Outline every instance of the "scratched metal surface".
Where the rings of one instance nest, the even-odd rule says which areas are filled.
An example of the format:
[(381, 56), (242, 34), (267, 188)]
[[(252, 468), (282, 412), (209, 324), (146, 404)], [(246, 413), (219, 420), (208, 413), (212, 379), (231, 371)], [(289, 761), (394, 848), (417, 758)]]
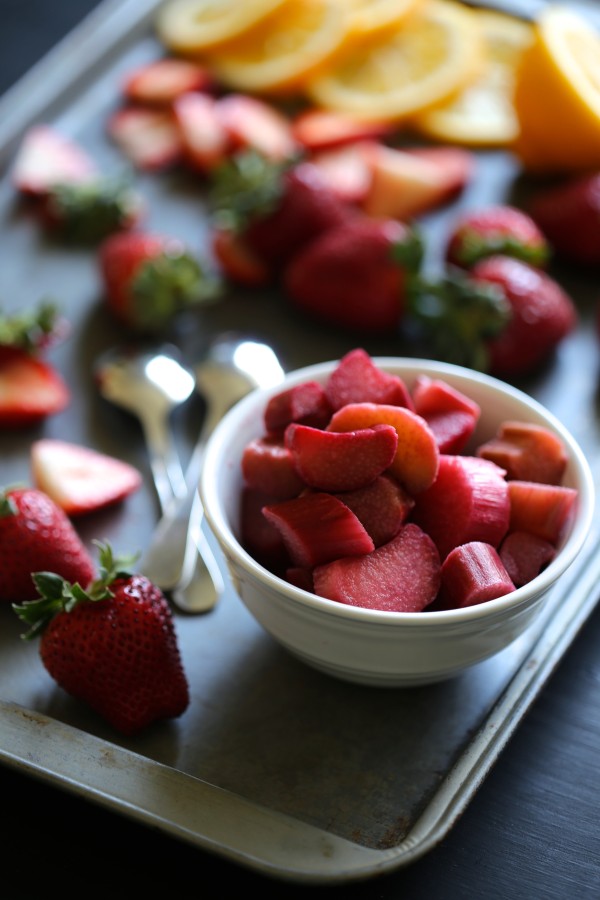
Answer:
[[(542, 623), (501, 654), (447, 683), (408, 690), (373, 689), (344, 684), (309, 669), (279, 648), (253, 621), (231, 589), (209, 616), (175, 619), (193, 697), (185, 716), (133, 740), (121, 740), (55, 686), (43, 669), (34, 646), (19, 642), (19, 624), (10, 610), (0, 608), (0, 760), (251, 867), (297, 881), (338, 881), (366, 877), (401, 865), (424, 853), (449, 830), (596, 603), (596, 531), (582, 559), (559, 592), (552, 593)], [(127, 337), (103, 313), (94, 254), (58, 245), (41, 237), (27, 209), (17, 201), (8, 181), (11, 158), (23, 130), (34, 121), (51, 122), (76, 138), (108, 169), (119, 168), (123, 160), (104, 135), (103, 122), (116, 103), (121, 75), (136, 64), (161, 52), (151, 30), (153, 4), (131, 1), (100, 5), (97, 15), (0, 102), (0, 194), (2, 301), (9, 311), (51, 295), (60, 302), (72, 326), (72, 337), (53, 352), (53, 359), (74, 389), (73, 405), (33, 432), (0, 435), (0, 484), (28, 480), (29, 442), (41, 435), (66, 438), (127, 459), (143, 472), (145, 487), (122, 506), (77, 524), (86, 542), (105, 537), (122, 550), (142, 548), (158, 513), (140, 427), (129, 416), (105, 404), (94, 391), (90, 365), (100, 352)], [(272, 342), (288, 369), (339, 356), (356, 345), (356, 338), (323, 330), (293, 313), (277, 293), (231, 294), (224, 302), (190, 318), (169, 335), (190, 362), (198, 361), (212, 335), (232, 327)], [(581, 273), (556, 269), (555, 274), (576, 298), (582, 323), (544, 373), (520, 386), (541, 400), (574, 432), (597, 470), (599, 429), (596, 392), (597, 344), (591, 321), (597, 292)], [(206, 257), (207, 216), (200, 185), (181, 173), (137, 177), (149, 209), (148, 225), (181, 236)], [(522, 199), (528, 190), (507, 154), (491, 152), (479, 154), (477, 179), (454, 206), (426, 219), (432, 267), (446, 224), (460, 206)], [(195, 398), (173, 418), (181, 455), (189, 455), (201, 420), (202, 403)], [(374, 356), (411, 353), (392, 336), (360, 343)], [(156, 797), (148, 786), (161, 785)]]

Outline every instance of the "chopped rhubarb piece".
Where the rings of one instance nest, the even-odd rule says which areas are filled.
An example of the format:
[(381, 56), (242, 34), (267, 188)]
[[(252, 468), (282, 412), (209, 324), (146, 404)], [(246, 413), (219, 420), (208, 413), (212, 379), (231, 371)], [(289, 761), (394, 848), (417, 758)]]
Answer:
[(267, 159), (278, 161), (290, 159), (297, 154), (298, 146), (292, 132), (288, 118), (271, 104), (258, 98), (242, 94), (232, 93), (216, 100), (216, 111), (223, 128), (228, 135), (234, 152), (250, 148), (255, 150)]
[(293, 423), (285, 430), (285, 445), (289, 448), (297, 472), (307, 485), (319, 490), (336, 492), (363, 488), (389, 467), (395, 456), (398, 440), (397, 432), (392, 426), (384, 424), (348, 432), (335, 432)]
[(406, 522), (414, 505), (414, 501), (395, 478), (386, 474), (382, 474), (366, 487), (338, 494), (339, 499), (353, 510), (372, 538), (376, 547), (389, 542)]
[(263, 513), (269, 522), (279, 529), (293, 565), (309, 568), (347, 556), (354, 556), (368, 553), (374, 549), (373, 541), (356, 516), (345, 504), (331, 494), (317, 492), (304, 494), (297, 498), (264, 506)]
[(230, 138), (217, 112), (216, 100), (211, 96), (197, 92), (189, 92), (181, 96), (174, 102), (173, 109), (174, 118), (182, 146), (183, 157), (191, 168), (203, 174), (208, 173), (225, 160), (231, 150)]
[(393, 425), (398, 435), (398, 444), (395, 457), (390, 467), (391, 472), (411, 494), (417, 494), (431, 486), (437, 474), (439, 452), (434, 435), (424, 419), (408, 408), (386, 404), (364, 402), (362, 403), (349, 403), (334, 413), (327, 429), (331, 431), (348, 431), (366, 428), (379, 424)]
[(172, 165), (181, 159), (182, 145), (178, 127), (171, 111), (139, 106), (128, 106), (117, 111), (108, 120), (107, 127), (109, 135), (133, 165), (142, 170), (151, 171), (162, 169)]
[(285, 580), (291, 584), (308, 592), (314, 593), (314, 586), (312, 572), (310, 569), (299, 567), (289, 567), (285, 573)]
[(433, 541), (419, 528), (413, 524), (407, 524), (391, 541), (365, 556), (341, 559), (316, 567), (313, 572), (314, 588), (317, 595), (349, 605), (394, 612), (421, 612), (436, 598), (440, 583), (440, 558)]
[(402, 406), (413, 409), (413, 401), (406, 385), (399, 376), (386, 372), (376, 365), (368, 353), (363, 348), (357, 348), (344, 355), (327, 379), (325, 390), (333, 412), (350, 403), (359, 402), (368, 402)]
[(25, 194), (35, 196), (45, 196), (48, 192), (59, 184), (77, 184), (91, 180), (97, 175), (96, 165), (80, 146), (48, 125), (37, 125), (29, 129), (25, 135), (17, 154), (12, 173), (12, 181), (17, 190)]
[(440, 379), (433, 379), (421, 374), (417, 379), (412, 394), (415, 411), (427, 421), (436, 438), (440, 452), (446, 454), (456, 454), (463, 451), (473, 433), (481, 412), (479, 405), (459, 391)]
[(554, 558), (556, 554), (556, 549), (551, 543), (536, 535), (525, 532), (515, 532), (508, 533), (503, 541), (499, 550), (500, 557), (513, 583), (518, 587), (528, 583), (540, 573)]
[(146, 63), (127, 75), (123, 84), (123, 93), (128, 100), (134, 103), (162, 106), (169, 105), (181, 95), (191, 91), (204, 91), (213, 88), (214, 80), (207, 66), (188, 60), (173, 58), (163, 58)]
[(443, 560), (454, 547), (472, 541), (486, 542), (497, 548), (508, 530), (510, 511), (508, 485), (504, 478), (504, 471), (491, 462), (474, 457), (440, 454), (437, 477), (431, 487), (417, 496), (411, 519), (421, 526), (434, 540)]
[(311, 156), (311, 163), (319, 168), (330, 188), (342, 200), (351, 204), (361, 204), (367, 196), (371, 182), (371, 172), (365, 158), (365, 144), (358, 143), (316, 153)]
[(575, 510), (577, 491), (572, 488), (527, 481), (511, 480), (508, 484), (510, 507), (510, 531), (525, 531), (535, 534), (556, 546), (572, 520)]
[(324, 428), (330, 420), (332, 411), (324, 387), (316, 381), (308, 381), (282, 391), (270, 398), (265, 408), (264, 419), (266, 430), (271, 433), (283, 433), (289, 424), (296, 423), (307, 425), (317, 428)]
[(240, 517), (240, 538), (243, 547), (257, 562), (275, 574), (282, 574), (289, 565), (289, 556), (279, 529), (266, 519), (262, 512), (264, 506), (278, 500), (267, 494), (244, 486), (241, 496)]
[(374, 139), (391, 134), (394, 128), (393, 124), (386, 122), (366, 122), (355, 119), (348, 115), (340, 112), (317, 109), (311, 109), (300, 112), (292, 121), (292, 130), (296, 140), (307, 150), (312, 152), (341, 146), (367, 139)]
[(290, 450), (285, 446), (282, 439), (275, 437), (267, 436), (251, 440), (246, 446), (243, 453), (241, 463), (242, 475), (247, 486), (255, 490), (270, 494), (272, 498), (277, 500), (290, 499), (298, 495), (306, 486), (296, 471)]
[(561, 439), (547, 428), (530, 423), (514, 421), (507, 421), (502, 424), (496, 436), (483, 444), (476, 450), (476, 455), (493, 461), (505, 469), (509, 480), (531, 481), (555, 485), (561, 484), (568, 460), (564, 445)]
[(502, 596), (514, 591), (515, 587), (496, 549), (486, 542), (474, 541), (455, 547), (447, 556), (442, 565), (441, 574), (444, 595), (446, 602), (458, 609), (479, 604)]

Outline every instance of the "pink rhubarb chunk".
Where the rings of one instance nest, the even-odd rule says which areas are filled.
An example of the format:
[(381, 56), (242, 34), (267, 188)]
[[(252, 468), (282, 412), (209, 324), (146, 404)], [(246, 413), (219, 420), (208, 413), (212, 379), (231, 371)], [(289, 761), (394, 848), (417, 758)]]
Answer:
[(275, 437), (263, 437), (251, 440), (246, 446), (242, 455), (241, 466), (243, 478), (247, 486), (271, 495), (272, 498), (282, 499), (290, 499), (299, 494), (306, 486), (296, 471), (290, 450), (284, 446), (283, 440)]
[(310, 568), (342, 557), (368, 553), (374, 549), (373, 541), (355, 514), (332, 494), (318, 492), (304, 494), (297, 498), (263, 507), (263, 514), (272, 525), (279, 530), (290, 557), (293, 566)]
[(511, 532), (504, 539), (499, 550), (500, 557), (513, 583), (518, 587), (528, 583), (542, 571), (556, 555), (556, 549), (551, 543), (538, 536), (525, 532)]
[(436, 596), (440, 585), (440, 557), (431, 539), (419, 528), (407, 523), (391, 541), (365, 556), (342, 559), (315, 568), (313, 572), (314, 590), (317, 595), (353, 606), (396, 612), (420, 612), (432, 602)]
[(441, 453), (459, 453), (463, 451), (473, 433), (481, 412), (479, 405), (444, 381), (423, 375), (417, 378), (413, 391), (414, 410), (426, 420), (435, 436)]
[(393, 477), (385, 473), (379, 476), (367, 486), (353, 491), (346, 491), (338, 494), (339, 499), (352, 509), (358, 517), (372, 538), (376, 547), (386, 543), (392, 539), (406, 522), (414, 505), (414, 500)]
[(561, 439), (547, 428), (530, 423), (511, 421), (503, 423), (495, 437), (481, 445), (476, 451), (476, 455), (493, 461), (505, 469), (509, 480), (532, 481), (554, 485), (560, 485), (568, 460), (564, 445)]
[(273, 433), (283, 433), (288, 424), (295, 422), (318, 428), (324, 428), (329, 421), (332, 411), (324, 388), (319, 382), (309, 381), (277, 393), (267, 403), (264, 415), (264, 422), (267, 431)]
[(445, 598), (449, 605), (458, 608), (476, 605), (505, 595), (515, 590), (515, 586), (511, 580), (496, 549), (487, 543), (475, 541), (458, 546), (450, 552), (444, 561), (441, 568), (442, 588)]
[(369, 484), (389, 466), (394, 458), (399, 438), (394, 428), (388, 425), (380, 425), (355, 431), (338, 433), (292, 423), (285, 431), (285, 445), (290, 451), (296, 471), (308, 486), (325, 491), (355, 490)]
[(394, 459), (389, 470), (403, 485), (409, 493), (416, 494), (428, 488), (433, 482), (437, 473), (439, 452), (435, 436), (424, 419), (408, 408), (387, 404), (364, 402), (347, 404), (334, 413), (327, 428), (328, 431), (350, 431), (382, 424), (392, 425), (396, 429), (398, 436), (398, 445)]
[(344, 356), (330, 375), (325, 386), (325, 390), (332, 410), (337, 410), (349, 403), (358, 402), (369, 402), (403, 406), (412, 408), (413, 404), (408, 388), (400, 377), (386, 372), (377, 366), (367, 352), (358, 347)]
[(434, 540), (443, 560), (454, 547), (472, 541), (482, 541), (497, 547), (508, 530), (510, 510), (508, 489), (503, 470), (491, 462), (473, 457), (441, 454), (437, 478), (430, 488), (417, 496), (412, 516), (412, 520), (421, 526)]
[(510, 531), (527, 531), (537, 535), (556, 546), (572, 519), (578, 492), (573, 488), (516, 480), (508, 482), (510, 505)]

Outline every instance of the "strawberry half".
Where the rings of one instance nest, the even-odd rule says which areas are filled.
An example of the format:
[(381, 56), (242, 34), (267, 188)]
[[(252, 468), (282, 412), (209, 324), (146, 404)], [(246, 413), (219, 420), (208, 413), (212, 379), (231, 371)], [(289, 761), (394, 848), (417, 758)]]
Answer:
[(29, 629), (23, 636), (28, 639), (41, 636), (39, 648), (42, 661), (49, 674), (67, 693), (87, 704), (116, 730), (125, 735), (134, 735), (158, 720), (181, 716), (189, 704), (189, 689), (180, 654), (171, 610), (162, 592), (144, 576), (132, 574), (127, 566), (130, 560), (114, 559), (109, 545), (100, 545), (100, 576), (85, 590), (77, 584), (70, 584), (56, 573), (39, 571), (34, 576), (39, 598), (12, 607)]
[(100, 453), (89, 448), (66, 442), (47, 438), (36, 441), (32, 444), (30, 453), (33, 478), (37, 488), (45, 492), (70, 516), (86, 514), (119, 502), (141, 487), (142, 477), (138, 470), (121, 460)]
[(167, 106), (183, 94), (192, 91), (206, 91), (213, 87), (214, 81), (208, 67), (193, 61), (169, 57), (165, 57), (142, 65), (127, 74), (122, 87), (123, 93), (130, 102), (137, 104), (148, 104), (156, 106)]
[(125, 232), (110, 236), (100, 245), (98, 256), (99, 266), (105, 289), (105, 297), (108, 308), (125, 326), (135, 331), (158, 332), (167, 325), (183, 310), (215, 299), (218, 288), (216, 281), (206, 276), (199, 263), (188, 251), (183, 241), (170, 236), (140, 232)]
[(180, 133), (174, 115), (170, 109), (155, 109), (139, 105), (130, 105), (116, 111), (107, 121), (107, 130), (110, 137), (134, 166), (143, 171), (157, 171), (171, 166), (180, 161), (182, 154), (182, 145)]
[(75, 142), (48, 125), (38, 125), (29, 129), (22, 142), (16, 157), (12, 174), (13, 185), (22, 193), (37, 197), (43, 196), (57, 184), (80, 184), (96, 176), (97, 172), (95, 164), (85, 151)]
[(20, 348), (0, 345), (0, 426), (4, 428), (25, 428), (51, 415), (61, 412), (69, 404), (71, 396), (70, 391), (62, 377), (53, 366), (30, 352)]
[(530, 203), (529, 209), (532, 216), (549, 241), (555, 253), (563, 259), (588, 266), (596, 266), (600, 264), (600, 173), (596, 172), (564, 181), (551, 187), (539, 190)]
[(45, 492), (30, 488), (13, 488), (0, 492), (0, 601), (21, 602), (35, 598), (38, 594), (31, 573), (44, 570), (50, 570), (69, 580), (86, 587), (95, 575), (95, 568), (92, 560), (70, 520), (62, 509)]

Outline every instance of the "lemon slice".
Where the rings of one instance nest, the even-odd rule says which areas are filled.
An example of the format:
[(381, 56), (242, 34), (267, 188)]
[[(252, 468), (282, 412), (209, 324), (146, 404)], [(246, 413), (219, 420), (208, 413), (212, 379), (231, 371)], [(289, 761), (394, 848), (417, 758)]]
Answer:
[(329, 60), (344, 42), (348, 33), (348, 20), (344, 4), (336, 0), (287, 0), (283, 6), (241, 38), (210, 58), (218, 78), (228, 87), (251, 92), (279, 92), (294, 89)]
[(347, 50), (319, 77), (311, 80), (306, 89), (308, 95), (317, 105), (353, 115), (365, 120), (399, 120), (415, 114), (443, 101), (471, 81), (479, 70), (482, 58), (483, 41), (472, 11), (452, 0), (428, 0), (391, 33)]
[(534, 29), (534, 41), (524, 54), (517, 76), (514, 99), (520, 129), (513, 149), (527, 169), (542, 172), (567, 172), (600, 167), (600, 33), (583, 17), (563, 6), (549, 6), (539, 16)]
[(524, 51), (533, 42), (533, 25), (505, 14), (484, 10), (474, 11), (483, 35), (485, 52), (485, 63), (479, 77), (448, 102), (415, 118), (413, 125), (423, 135), (440, 141), (476, 147), (507, 147), (514, 141), (518, 132), (518, 121), (513, 102), (513, 96), (517, 69)]
[(402, 22), (408, 14), (426, 0), (345, 0), (349, 22), (350, 39), (360, 39), (369, 38), (386, 31), (391, 30)]
[(159, 37), (166, 47), (176, 53), (199, 53), (236, 38), (286, 2), (286, 0), (171, 0), (161, 8), (156, 21), (156, 29)]

